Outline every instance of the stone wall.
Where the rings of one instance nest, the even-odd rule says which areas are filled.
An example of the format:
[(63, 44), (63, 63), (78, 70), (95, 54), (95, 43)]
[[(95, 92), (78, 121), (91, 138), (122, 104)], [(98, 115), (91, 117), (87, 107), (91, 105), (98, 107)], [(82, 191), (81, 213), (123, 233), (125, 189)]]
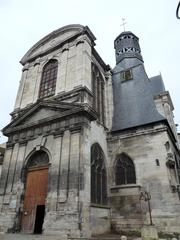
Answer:
[[(166, 118), (172, 130), (177, 141), (178, 141), (177, 130), (176, 125), (174, 121), (174, 116), (173, 112), (174, 108), (171, 98), (170, 93), (167, 91), (164, 92), (156, 96), (154, 99), (156, 106), (156, 107), (160, 114)], [(179, 144), (178, 142), (178, 146), (179, 148)]]
[[(45, 150), (49, 156), (49, 169), (48, 192), (46, 202), (46, 214), (44, 228), (46, 232), (53, 230), (53, 231), (58, 230), (78, 229), (78, 204), (80, 187), (83, 191), (83, 173), (79, 173), (80, 157), (80, 140), (81, 132), (71, 132), (67, 130), (61, 135), (55, 137), (51, 135), (44, 137), (40, 137), (30, 141), (25, 145), (15, 144), (13, 148), (7, 149), (4, 162), (0, 188), (1, 192), (1, 210), (0, 226), (6, 231), (14, 227), (15, 221), (15, 215), (23, 211), (23, 206), (22, 197), (24, 194), (24, 185), (22, 177), (22, 171), (32, 153), (39, 149)], [(52, 225), (51, 221), (52, 218), (54, 223), (53, 215), (58, 223)], [(4, 220), (2, 216), (6, 214), (7, 221), (4, 226)], [(64, 218), (69, 219), (67, 222)], [(64, 221), (64, 225), (62, 225), (62, 221)]]
[[(62, 47), (48, 53), (44, 56), (26, 64), (23, 69), (22, 75), (17, 96), (15, 105), (15, 109), (21, 109), (32, 103), (36, 102), (38, 98), (39, 91), (38, 91), (40, 84), (42, 72), (44, 65), (51, 59), (58, 59), (58, 70), (56, 86), (56, 91), (55, 95), (65, 91), (69, 91), (78, 86), (86, 86), (90, 91), (91, 89), (91, 42), (87, 35), (83, 35), (67, 44), (63, 45)], [(44, 47), (43, 51), (50, 52), (48, 50), (51, 46), (51, 41)]]
[[(122, 218), (134, 218), (135, 214), (138, 219), (142, 219), (142, 212), (143, 214), (143, 223), (149, 223), (149, 219), (147, 203), (140, 202), (138, 197), (139, 193), (133, 194), (134, 186), (124, 185), (124, 189), (123, 192), (121, 187), (118, 192), (114, 195), (114, 166), (114, 162), (118, 154), (125, 153), (133, 160), (136, 172), (136, 184), (140, 191), (143, 189), (151, 193), (151, 202), (153, 221), (156, 223), (160, 230), (173, 231), (179, 231), (178, 226), (180, 219), (176, 211), (180, 212), (180, 207), (178, 193), (173, 191), (171, 187), (170, 175), (169, 170), (166, 164), (168, 153), (168, 151), (175, 152), (176, 152), (175, 146), (167, 133), (167, 128), (162, 124), (158, 124), (147, 127), (140, 128), (115, 135), (109, 138), (109, 158), (111, 159), (110, 175), (109, 181), (111, 186), (112, 206), (115, 218), (121, 219), (121, 224), (123, 224)], [(180, 180), (174, 171), (174, 179), (178, 185)], [(170, 143), (170, 149), (167, 151), (165, 145), (168, 140)], [(119, 198), (119, 210), (115, 205)], [(134, 198), (130, 196), (134, 194)], [(124, 224), (127, 223), (125, 219)]]
[(110, 208), (91, 207), (90, 212), (90, 214), (91, 234), (94, 235), (109, 233), (111, 228), (111, 223)]

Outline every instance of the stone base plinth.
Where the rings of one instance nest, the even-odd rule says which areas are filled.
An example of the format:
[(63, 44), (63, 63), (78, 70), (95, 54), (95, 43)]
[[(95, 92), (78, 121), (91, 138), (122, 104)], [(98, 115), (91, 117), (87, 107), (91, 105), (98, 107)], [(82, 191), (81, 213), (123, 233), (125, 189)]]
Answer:
[(158, 236), (157, 230), (155, 226), (143, 226), (141, 230), (141, 234), (142, 240), (157, 240), (159, 239)]

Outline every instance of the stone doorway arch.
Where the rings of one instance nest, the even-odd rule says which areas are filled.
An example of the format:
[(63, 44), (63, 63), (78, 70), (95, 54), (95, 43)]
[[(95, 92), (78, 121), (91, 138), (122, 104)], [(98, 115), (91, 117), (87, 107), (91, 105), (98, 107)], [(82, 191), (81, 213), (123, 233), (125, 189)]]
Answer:
[(39, 150), (39, 151), (34, 152), (29, 158), (25, 167), (25, 169), (23, 175), (25, 182), (25, 192), (24, 196), (23, 209), (21, 223), (21, 231), (25, 233), (42, 233), (42, 229), (44, 220), (45, 212), (45, 205), (48, 186), (48, 176), (49, 162), (49, 158), (48, 154), (44, 151), (43, 150)]

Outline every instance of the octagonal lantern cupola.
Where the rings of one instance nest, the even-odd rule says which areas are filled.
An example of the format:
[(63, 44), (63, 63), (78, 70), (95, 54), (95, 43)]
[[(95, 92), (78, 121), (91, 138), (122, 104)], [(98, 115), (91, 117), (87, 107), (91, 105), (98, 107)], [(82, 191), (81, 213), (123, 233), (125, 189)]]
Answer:
[(120, 63), (124, 58), (136, 58), (142, 61), (143, 63), (143, 60), (141, 54), (141, 50), (139, 44), (139, 38), (133, 34), (133, 33), (129, 31), (124, 31), (126, 32), (122, 32), (116, 39), (115, 38), (114, 45), (116, 56), (116, 64)]

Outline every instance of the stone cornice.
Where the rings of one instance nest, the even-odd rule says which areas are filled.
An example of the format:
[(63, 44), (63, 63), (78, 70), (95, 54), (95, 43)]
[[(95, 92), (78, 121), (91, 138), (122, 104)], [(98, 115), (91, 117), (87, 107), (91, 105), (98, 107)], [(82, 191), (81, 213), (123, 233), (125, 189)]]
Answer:
[(55, 122), (51, 121), (45, 123), (27, 127), (26, 128), (18, 129), (12, 129), (12, 131), (8, 134), (9, 136), (7, 144), (7, 148), (11, 148), (17, 143), (21, 145), (25, 145), (31, 140), (36, 139), (40, 136), (41, 136), (45, 137), (51, 135), (55, 137), (53, 138), (62, 137), (65, 131), (68, 130), (73, 134), (76, 133), (81, 133), (82, 130), (84, 126), (88, 126), (89, 125), (91, 120), (87, 117), (87, 114), (84, 115), (83, 111), (82, 113), (77, 113), (77, 115), (73, 115), (69, 117), (62, 119), (58, 119)]
[(144, 125), (137, 127), (127, 129), (115, 132), (109, 131), (107, 139), (108, 142), (112, 142), (123, 139), (135, 137), (144, 135), (155, 134), (159, 132), (164, 132), (166, 131), (172, 141), (173, 144), (178, 153), (179, 152), (180, 152), (179, 148), (177, 147), (176, 142), (177, 142), (173, 132), (167, 120), (165, 119), (158, 122), (155, 122), (150, 124)]
[(38, 99), (36, 103), (27, 105), (25, 108), (20, 109), (18, 108), (16, 109), (12, 112), (9, 114), (13, 117), (17, 115), (22, 115), (24, 114), (32, 108), (39, 102), (43, 102), (61, 101), (61, 105), (63, 105), (63, 104), (72, 106), (72, 104), (75, 105), (79, 106), (79, 101), (63, 102), (67, 100), (67, 99), (71, 99), (72, 97), (76, 97), (80, 98), (81, 97), (81, 93), (86, 93), (91, 97), (93, 97), (93, 95), (91, 91), (85, 86), (78, 86), (73, 89), (69, 91), (64, 92), (66, 91), (61, 92), (54, 96), (53, 96), (47, 100), (45, 99)]
[(54, 95), (54, 99), (64, 100), (70, 97), (71, 96), (73, 96), (79, 94), (80, 92), (84, 92), (88, 93), (91, 97), (93, 96), (92, 92), (85, 86), (78, 86), (73, 89), (69, 91), (66, 92), (62, 92), (58, 93), (55, 97)]
[(156, 124), (152, 124), (141, 126), (134, 128), (127, 129), (123, 131), (115, 132), (109, 132), (107, 140), (111, 142), (112, 141), (119, 139), (123, 139), (130, 138), (138, 136), (145, 135), (153, 133), (161, 132), (169, 130), (166, 124), (164, 124), (165, 122), (161, 121), (163, 122), (156, 122)]

